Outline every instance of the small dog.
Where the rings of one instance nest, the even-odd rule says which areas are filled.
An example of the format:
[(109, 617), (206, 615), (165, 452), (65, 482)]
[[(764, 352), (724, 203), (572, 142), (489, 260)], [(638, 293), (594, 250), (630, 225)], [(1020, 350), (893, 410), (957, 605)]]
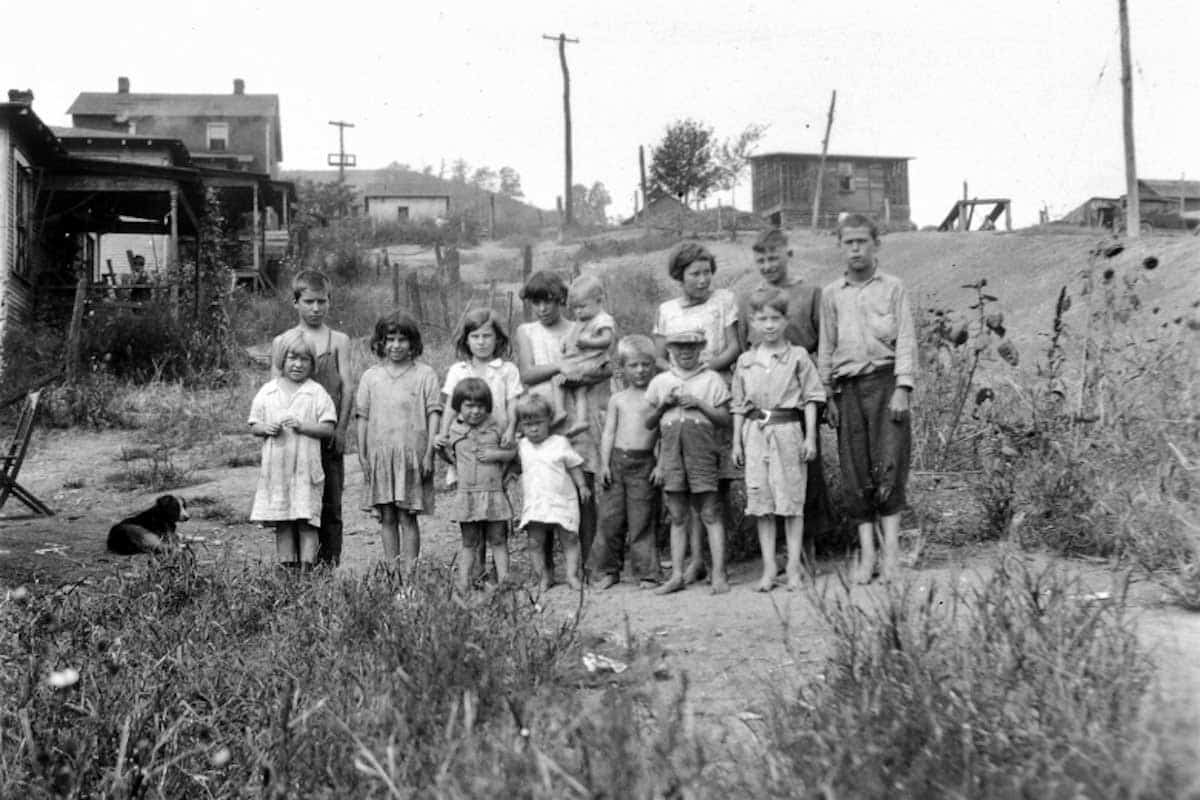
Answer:
[(109, 551), (122, 555), (160, 552), (175, 542), (176, 522), (189, 520), (185, 499), (172, 495), (164, 495), (157, 498), (153, 507), (136, 515), (121, 521), (112, 527), (108, 533), (107, 546)]

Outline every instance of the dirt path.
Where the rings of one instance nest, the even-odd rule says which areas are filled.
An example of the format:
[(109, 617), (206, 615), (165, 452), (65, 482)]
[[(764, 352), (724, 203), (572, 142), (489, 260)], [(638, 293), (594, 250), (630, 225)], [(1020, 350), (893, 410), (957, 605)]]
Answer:
[[(587, 591), (581, 610), (582, 627), (597, 650), (618, 657), (629, 639), (654, 642), (670, 674), (688, 673), (696, 716), (724, 735), (743, 736), (769, 697), (768, 688), (817, 677), (828, 652), (821, 625), (807, 594), (757, 594), (749, 589), (760, 566), (755, 561), (734, 566), (732, 593), (714, 597), (701, 585), (664, 599), (627, 582), (604, 592)], [(145, 559), (113, 557), (104, 550), (104, 535), (114, 520), (151, 504), (153, 493), (114, 490), (108, 480), (130, 469), (121, 456), (140, 446), (131, 432), (38, 431), (21, 479), (23, 484), (59, 512), (54, 518), (13, 518), (22, 508), (11, 504), (0, 518), (0, 590), (23, 583), (37, 591), (119, 570), (138, 569)], [(1164, 606), (1160, 587), (1143, 581), (1132, 590), (1144, 643), (1161, 665), (1160, 691), (1163, 708), (1171, 709), (1184, 751), (1200, 739), (1200, 616)], [(232, 455), (253, 456), (254, 441), (230, 439), (175, 456), (176, 465), (192, 471), (197, 483), (177, 492), (189, 498), (209, 498), (226, 518), (242, 519), (249, 508), (257, 473), (257, 466), (224, 467)], [(203, 560), (272, 560), (274, 543), (269, 532), (244, 522), (225, 523), (196, 514), (180, 528)], [(358, 508), (362, 476), (352, 458), (347, 463), (345, 571), (362, 571), (381, 557), (374, 519)], [(930, 581), (976, 580), (995, 560), (995, 550), (956, 549), (935, 568), (913, 570), (912, 577), (922, 585)], [(422, 520), (423, 555), (432, 561), (448, 563), (459, 545), (456, 525), (436, 516)], [(578, 596), (561, 587), (541, 600), (549, 623), (580, 609)], [(1077, 564), (1086, 582), (1098, 590), (1108, 587), (1112, 575), (1100, 565)], [(836, 581), (837, 563), (824, 563), (814, 585), (819, 590)], [(518, 569), (524, 569), (523, 536), (514, 541)], [(854, 599), (865, 603), (878, 589), (855, 589)]]

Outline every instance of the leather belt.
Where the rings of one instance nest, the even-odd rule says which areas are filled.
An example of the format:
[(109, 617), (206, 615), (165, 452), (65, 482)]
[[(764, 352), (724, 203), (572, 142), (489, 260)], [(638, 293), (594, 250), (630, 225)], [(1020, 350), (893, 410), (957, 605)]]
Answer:
[(755, 409), (746, 415), (748, 419), (756, 421), (763, 425), (779, 424), (803, 422), (803, 415), (800, 409), (792, 408), (779, 408), (777, 409)]

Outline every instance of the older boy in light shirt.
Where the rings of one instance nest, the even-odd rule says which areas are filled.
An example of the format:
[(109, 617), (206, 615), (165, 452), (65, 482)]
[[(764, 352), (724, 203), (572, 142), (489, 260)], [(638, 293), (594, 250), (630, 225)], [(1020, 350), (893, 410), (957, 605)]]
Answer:
[(839, 242), (846, 255), (847, 273), (822, 290), (818, 370), (827, 392), (827, 419), (838, 431), (840, 465), (847, 511), (859, 529), (860, 557), (852, 577), (861, 584), (872, 581), (876, 564), (875, 523), (882, 529), (881, 578), (890, 580), (898, 570), (900, 514), (905, 505), (911, 446), (910, 399), (918, 363), (915, 330), (907, 291), (898, 278), (879, 271), (876, 256), (879, 243), (877, 223), (861, 214), (850, 214), (838, 225)]

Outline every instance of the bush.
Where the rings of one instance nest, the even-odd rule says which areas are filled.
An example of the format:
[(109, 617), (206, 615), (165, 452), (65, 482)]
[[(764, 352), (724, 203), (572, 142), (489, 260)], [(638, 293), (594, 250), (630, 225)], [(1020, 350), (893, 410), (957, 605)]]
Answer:
[[(547, 680), (571, 633), (567, 630), (540, 632), (531, 602), (511, 591), (469, 608), (451, 595), (449, 577), (421, 572), (411, 583), (381, 569), (361, 578), (297, 580), (257, 568), (226, 565), (215, 571), (204, 569), (185, 551), (154, 562), (141, 576), (110, 578), (94, 593), (73, 592), (37, 598), (19, 615), (4, 615), (0, 649), (4, 664), (0, 715), (5, 731), (25, 730), (21, 743), (33, 757), (5, 759), (0, 774), (0, 795), (11, 797), (88, 796), (239, 796), (246, 786), (262, 787), (262, 796), (367, 796), (381, 789), (366, 764), (379, 752), (397, 786), (433, 786), (455, 752), (457, 740), (507, 717)], [(78, 671), (78, 683), (56, 689), (67, 669)]]
[(1054, 566), (1039, 570), (1005, 557), (976, 589), (959, 585), (891, 586), (875, 607), (864, 609), (850, 601), (848, 589), (817, 599), (817, 607), (832, 633), (834, 651), (823, 679), (773, 702), (766, 749), (774, 796), (931, 797), (1175, 797), (1179, 778), (1159, 761), (1157, 734), (1148, 727), (1147, 693), (1153, 674), (1151, 660), (1140, 651), (1121, 584), (1106, 601)]

